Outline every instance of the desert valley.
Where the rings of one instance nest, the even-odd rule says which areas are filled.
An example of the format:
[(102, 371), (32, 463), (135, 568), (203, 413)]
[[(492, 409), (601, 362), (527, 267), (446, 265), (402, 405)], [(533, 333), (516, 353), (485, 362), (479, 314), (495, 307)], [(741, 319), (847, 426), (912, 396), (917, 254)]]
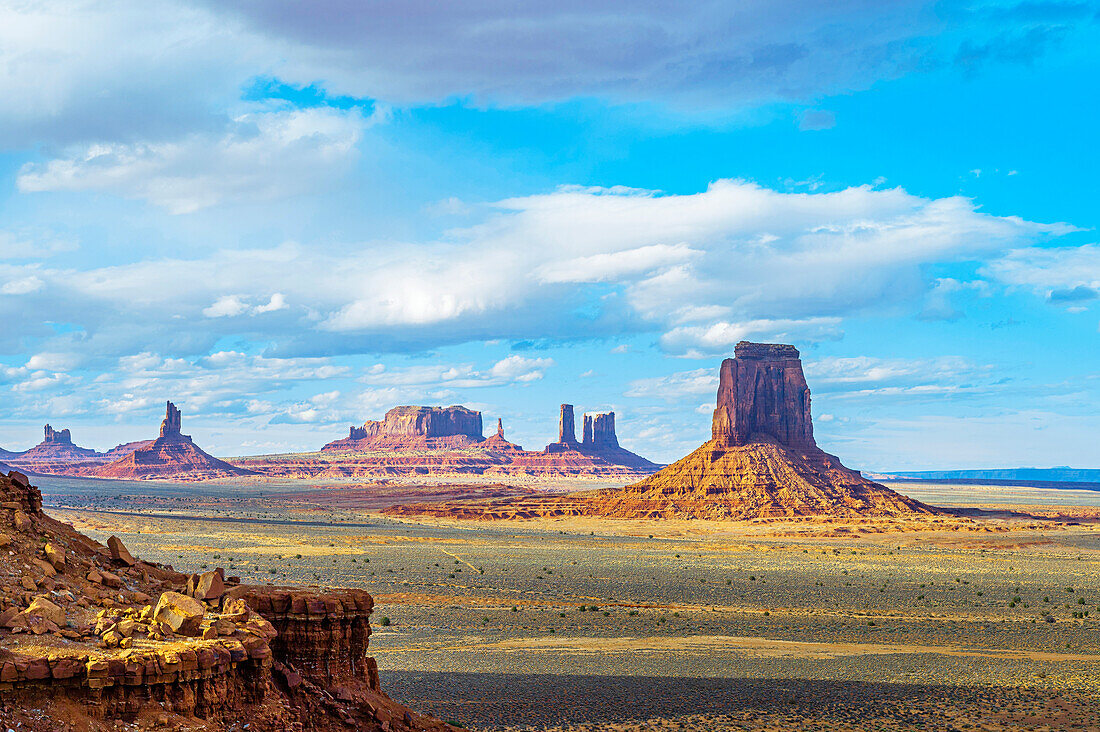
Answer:
[(3, 714), (26, 729), (93, 729), (120, 720), (143, 729), (373, 729), (469, 728), (491, 730), (791, 729), (1093, 729), (1100, 663), (1100, 495), (1090, 483), (1046, 488), (1010, 481), (998, 486), (919, 481), (873, 482), (816, 447), (807, 381), (794, 347), (744, 342), (721, 367), (710, 442), (664, 468), (619, 447), (613, 414), (586, 414), (577, 440), (572, 405), (562, 405), (557, 440), (536, 453), (507, 442), (502, 425), (484, 439), (480, 413), (461, 407), (398, 407), (311, 454), (214, 459), (181, 433), (181, 412), (170, 402), (157, 439), (94, 453), (47, 425), (45, 442), (23, 454), (7, 453), (7, 581), (0, 632)]
[(0, 0), (0, 732), (1100, 732), (1100, 143), (1100, 0), (515, 2)]

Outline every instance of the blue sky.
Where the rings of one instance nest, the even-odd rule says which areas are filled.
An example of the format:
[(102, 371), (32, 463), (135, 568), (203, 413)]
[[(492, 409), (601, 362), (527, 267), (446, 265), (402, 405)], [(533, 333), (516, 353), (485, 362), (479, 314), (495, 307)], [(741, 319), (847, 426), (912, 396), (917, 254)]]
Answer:
[(1097, 239), (1100, 7), (1094, 2), (873, 2), (559, 3), (551, 9), (510, 2), (381, 4), (322, 0), (316, 3), (0, 3), (0, 448), (23, 449), (38, 441), (42, 423), (71, 427), (77, 443), (102, 448), (153, 434), (166, 398), (183, 407), (186, 431), (218, 455), (311, 449), (397, 404), (465, 404), (504, 419), (510, 437), (532, 449), (552, 440), (561, 401), (585, 410), (616, 409), (621, 443), (655, 460), (672, 461), (707, 438), (718, 364), (741, 338), (792, 342), (801, 349), (814, 400), (818, 441), (853, 466), (877, 470), (1019, 465), (1100, 467), (1100, 244)]

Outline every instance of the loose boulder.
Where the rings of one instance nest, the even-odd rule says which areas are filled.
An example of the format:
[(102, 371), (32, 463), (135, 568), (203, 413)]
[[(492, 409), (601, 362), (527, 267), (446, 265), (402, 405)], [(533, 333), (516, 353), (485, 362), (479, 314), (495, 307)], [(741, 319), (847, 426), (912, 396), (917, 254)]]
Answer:
[(106, 541), (112, 558), (115, 562), (124, 564), (127, 566), (134, 566), (137, 562), (129, 552), (118, 537), (113, 535)]
[(193, 598), (176, 592), (169, 591), (162, 594), (154, 611), (153, 616), (156, 621), (167, 625), (175, 633), (188, 636), (197, 636), (200, 631), (200, 627), (205, 611), (203, 605)]
[(23, 613), (28, 616), (37, 615), (46, 620), (53, 622), (59, 627), (65, 626), (66, 622), (66, 616), (63, 609), (49, 600), (43, 597), (36, 597)]
[(224, 578), (224, 571), (221, 567), (216, 570), (193, 576), (188, 582), (187, 591), (193, 597), (199, 600), (211, 600), (219, 598), (225, 593)]
[(60, 571), (64, 568), (66, 561), (65, 554), (63, 550), (56, 547), (49, 543), (44, 546), (44, 553), (47, 559), (56, 571)]

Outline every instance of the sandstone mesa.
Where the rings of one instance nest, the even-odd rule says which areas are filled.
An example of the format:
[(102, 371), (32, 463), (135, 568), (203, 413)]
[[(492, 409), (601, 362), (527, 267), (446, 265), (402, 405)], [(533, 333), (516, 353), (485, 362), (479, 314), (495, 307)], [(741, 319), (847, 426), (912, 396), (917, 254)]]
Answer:
[[(481, 502), (398, 505), (383, 512), (395, 516), (425, 515), (474, 519), (519, 519), (562, 516), (596, 516), (627, 519), (675, 518), (721, 520), (814, 516), (848, 517), (933, 515), (939, 510), (899, 494), (862, 476), (819, 448), (813, 436), (809, 389), (806, 383), (798, 351), (789, 345), (742, 342), (736, 345), (735, 357), (722, 362), (710, 440), (691, 454), (639, 482), (624, 487), (559, 496), (507, 498)], [(559, 442), (547, 448), (560, 454), (577, 449), (572, 430), (572, 408), (563, 404)], [(585, 426), (584, 439), (595, 439), (598, 431), (607, 443), (607, 427), (594, 420)]]

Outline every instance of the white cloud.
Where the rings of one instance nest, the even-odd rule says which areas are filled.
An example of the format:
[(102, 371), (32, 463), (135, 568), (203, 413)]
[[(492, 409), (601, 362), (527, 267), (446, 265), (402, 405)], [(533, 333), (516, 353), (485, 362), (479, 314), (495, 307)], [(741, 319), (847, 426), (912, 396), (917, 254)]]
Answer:
[(1079, 287), (1100, 291), (1100, 244), (1088, 244), (1080, 246), (1016, 249), (982, 267), (983, 274), (1011, 286), (1029, 289), (1048, 298), (1057, 290), (1071, 292)]
[(251, 112), (235, 118), (226, 132), (197, 133), (169, 142), (133, 143), (99, 143), (80, 148), (72, 156), (51, 160), (43, 164), (26, 163), (16, 181), (22, 192), (61, 191), (105, 191), (146, 201), (180, 215), (229, 201), (271, 200), (306, 191), (315, 191), (349, 165), (363, 129), (370, 123), (356, 110), (347, 111), (328, 108), (307, 109)]
[(26, 368), (32, 370), (43, 370), (63, 372), (73, 370), (83, 358), (77, 354), (72, 353), (42, 352), (31, 356), (26, 363)]
[(253, 307), (251, 311), (254, 314), (260, 314), (287, 309), (288, 305), (283, 294), (277, 292), (272, 294), (269, 300), (266, 304)]
[(621, 251), (578, 257), (564, 261), (548, 263), (537, 270), (537, 275), (543, 283), (582, 283), (612, 281), (686, 264), (692, 259), (701, 256), (704, 252), (692, 249), (685, 243), (671, 245), (657, 244)]
[(239, 315), (246, 311), (248, 307), (239, 296), (233, 295), (229, 295), (218, 298), (210, 307), (203, 309), (202, 314), (208, 318), (231, 317)]
[(202, 310), (202, 314), (208, 318), (234, 317), (247, 313), (253, 316), (287, 309), (288, 305), (283, 294), (277, 292), (272, 294), (265, 304), (250, 305), (244, 296), (238, 295), (228, 295), (220, 297), (210, 306)]
[(917, 359), (894, 359), (861, 356), (857, 357), (832, 357), (806, 361), (803, 368), (813, 393), (837, 396), (911, 396), (918, 397), (945, 394), (983, 394), (997, 387), (993, 366), (975, 364), (964, 358), (953, 356)]
[(704, 325), (675, 327), (661, 336), (660, 343), (666, 351), (694, 358), (731, 352), (736, 343), (743, 340), (772, 341), (806, 341), (835, 340), (842, 336), (839, 326), (842, 319), (834, 318), (807, 318), (803, 320), (755, 320), (733, 323), (726, 321), (718, 321)]
[(469, 388), (533, 382), (543, 378), (546, 369), (554, 365), (553, 358), (528, 358), (517, 355), (512, 355), (498, 361), (486, 370), (479, 370), (470, 364), (435, 364), (397, 368), (388, 368), (381, 364), (375, 364), (360, 380), (366, 384), (396, 386), (429, 386), (450, 388)]
[(24, 295), (36, 292), (42, 288), (44, 284), (42, 279), (34, 275), (12, 279), (4, 283), (0, 288), (0, 294), (11, 295)]
[(658, 399), (669, 401), (682, 401), (689, 397), (693, 397), (704, 394), (716, 394), (718, 385), (718, 372), (716, 368), (710, 367), (674, 373), (662, 376), (632, 380), (624, 396), (649, 400)]
[[(899, 189), (877, 190), (865, 186), (829, 193), (780, 193), (743, 181), (718, 181), (699, 194), (673, 195), (622, 189), (569, 189), (497, 202), (477, 225), (449, 232), (442, 241), (405, 243), (388, 241), (319, 248), (287, 243), (276, 247), (219, 251), (193, 259), (156, 259), (79, 271), (36, 263), (0, 265), (0, 277), (29, 291), (39, 320), (76, 324), (86, 332), (81, 347), (98, 355), (132, 353), (141, 348), (176, 354), (205, 352), (225, 336), (240, 335), (270, 343), (279, 355), (423, 350), (448, 344), (491, 339), (585, 338), (657, 333), (661, 348), (673, 355), (703, 356), (726, 353), (742, 337), (814, 341), (839, 337), (846, 317), (921, 299), (931, 286), (923, 272), (928, 264), (970, 259), (1063, 233), (1069, 228), (983, 214), (967, 198), (924, 199)], [(21, 328), (38, 327), (17, 315), (26, 305), (0, 298), (0, 315), (18, 337)], [(71, 336), (57, 336), (41, 350), (71, 351)], [(193, 319), (188, 330), (165, 326), (181, 316)]]

